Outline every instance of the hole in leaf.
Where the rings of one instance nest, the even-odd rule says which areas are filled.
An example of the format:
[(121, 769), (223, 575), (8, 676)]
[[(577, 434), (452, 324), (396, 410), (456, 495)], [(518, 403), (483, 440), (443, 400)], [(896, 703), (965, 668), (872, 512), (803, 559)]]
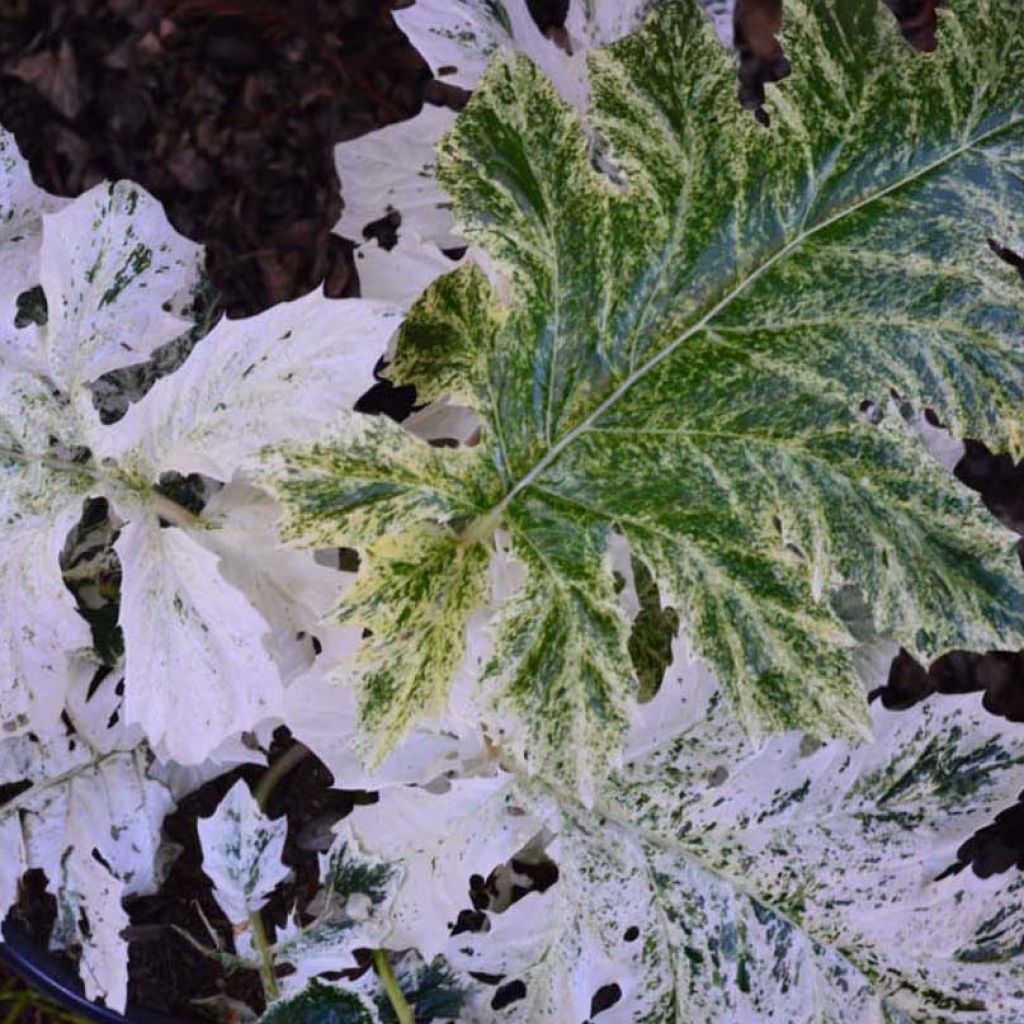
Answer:
[(408, 418), (416, 406), (416, 388), (411, 385), (396, 385), (382, 376), (388, 362), (382, 358), (376, 365), (374, 373), (377, 382), (357, 400), (354, 407), (355, 411), (369, 415), (385, 415), (397, 422), (401, 422)]
[(112, 874), (114, 874), (110, 864), (104, 857), (98, 848), (94, 847), (91, 852), (91, 857), (106, 870)]
[[(78, 523), (70, 530), (60, 557), (60, 565), (65, 585), (74, 596), (80, 613), (89, 624), (95, 649), (105, 665), (113, 665), (124, 654), (123, 636), (118, 625), (121, 583), (121, 564), (114, 547), (120, 524), (114, 517), (106, 500), (98, 498), (86, 500)], [(102, 681), (102, 677), (93, 677), (88, 696), (93, 694)]]
[(390, 251), (397, 245), (399, 238), (399, 231), (402, 221), (401, 212), (389, 206), (385, 214), (380, 218), (365, 225), (362, 230), (363, 238), (367, 240), (375, 240), (383, 251)]
[(37, 285), (17, 295), (16, 310), (14, 321), (14, 326), (19, 329), (24, 328), (32, 324), (43, 326), (48, 322), (48, 306), (46, 296), (41, 285)]
[(1020, 870), (1024, 870), (1024, 791), (1018, 797), (1018, 802), (1010, 807), (998, 812), (993, 823), (977, 830), (957, 850), (956, 861), (937, 877), (941, 879), (958, 873), (968, 866), (972, 868), (975, 875), (983, 879), (1002, 873), (1015, 866)]
[(613, 982), (600, 987), (593, 995), (590, 1010), (590, 1017), (592, 1018), (615, 1005), (622, 998), (622, 991), (619, 985)]
[(679, 617), (674, 608), (661, 606), (657, 582), (643, 562), (633, 557), (632, 566), (635, 588), (641, 609), (633, 621), (628, 648), (639, 682), (637, 700), (641, 703), (650, 702), (659, 691), (666, 671), (672, 663), (672, 643), (679, 630)]
[(623, 936), (624, 941), (629, 942), (635, 941), (639, 936), (639, 930), (637, 926), (629, 926), (624, 933)]
[(468, 971), (470, 977), (479, 982), (486, 985), (493, 986), (498, 985), (504, 979), (505, 975), (501, 974), (490, 974), (486, 972), (482, 972)]
[(527, 986), (520, 978), (499, 987), (492, 998), (490, 1005), (493, 1010), (498, 1011), (525, 997), (527, 993)]
[(194, 515), (201, 514), (210, 496), (211, 482), (202, 475), (195, 473), (184, 476), (175, 472), (165, 472), (160, 477), (154, 489), (160, 494)]

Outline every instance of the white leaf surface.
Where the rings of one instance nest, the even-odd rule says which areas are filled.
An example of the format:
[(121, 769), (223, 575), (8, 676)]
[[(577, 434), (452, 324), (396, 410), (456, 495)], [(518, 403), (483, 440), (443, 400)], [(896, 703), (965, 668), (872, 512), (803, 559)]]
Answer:
[(145, 360), (154, 349), (190, 329), (190, 321), (162, 307), (181, 308), (197, 284), (202, 248), (172, 230), (159, 203), (133, 182), (120, 182), (96, 186), (60, 211), (44, 218), (40, 280), (47, 298), (49, 320), (42, 334), (46, 372), (53, 383), (91, 413), (91, 397), (82, 390), (85, 384), (114, 369)]
[(43, 215), (62, 208), (69, 200), (48, 194), (33, 183), (28, 163), (20, 153), (13, 135), (0, 128), (0, 249), (4, 253), (0, 263), (0, 346), (5, 354), (5, 361), (27, 368), (37, 363), (39, 348), (39, 328), (33, 324), (20, 328), (15, 327), (18, 295), (40, 284), (40, 253)]
[[(355, 251), (355, 261), (362, 294), (369, 298), (390, 302), (404, 310), (409, 309), (420, 297), (431, 283), (439, 277), (454, 270), (461, 261), (452, 260), (442, 252), (442, 246), (448, 247), (444, 241), (439, 244), (433, 236), (419, 236), (403, 221), (397, 244), (391, 250), (385, 250), (374, 240), (367, 241)], [(448, 235), (447, 229), (439, 232), (443, 240)]]
[[(770, 1018), (812, 1024), (882, 1024), (896, 1020), (967, 1022), (983, 1011), (986, 1024), (1012, 1024), (1019, 1018), (1019, 932), (1024, 879), (1015, 869), (983, 879), (957, 863), (960, 845), (1014, 804), (1021, 786), (1024, 735), (981, 709), (976, 696), (937, 697), (904, 713), (873, 709), (875, 740), (857, 748), (838, 741), (823, 745), (790, 733), (753, 750), (716, 693), (705, 688), (679, 713), (666, 698), (659, 713), (680, 718), (675, 737), (657, 736), (650, 722), (634, 731), (633, 761), (599, 790), (591, 809), (540, 780), (508, 780), (491, 790), (463, 790), (459, 780), (443, 795), (416, 788), (382, 794), (380, 804), (355, 810), (345, 823), (367, 848), (401, 865), (406, 873), (396, 899), (393, 940), (444, 953), (460, 969), (502, 975), (525, 985), (523, 997), (495, 1012), (486, 1000), (476, 1009), (480, 1021), (587, 1020), (594, 995), (614, 984), (618, 998), (601, 1015), (610, 1024), (644, 1020), (758, 1024)], [(493, 841), (495, 806), (518, 807), (524, 821), (546, 825), (559, 880), (544, 893), (530, 893), (504, 913), (489, 913), (487, 931), (446, 937), (447, 925), (467, 903), (467, 877), (487, 874), (513, 851), (496, 847), (488, 861), (464, 855)]]
[(89, 998), (103, 998), (110, 1007), (122, 1009), (126, 1000), (127, 946), (119, 934), (128, 922), (120, 903), (124, 896), (154, 893), (158, 883), (157, 871), (161, 824), (175, 806), (168, 789), (148, 776), (148, 751), (123, 745), (132, 738), (119, 724), (103, 717), (116, 699), (117, 674), (106, 677), (89, 699), (85, 698), (95, 670), (79, 661), (69, 704), (76, 733), (43, 741), (28, 735), (0, 741), (0, 783), (29, 780), (33, 785), (0, 807), (0, 830), (5, 856), (0, 875), (0, 917), (10, 908), (20, 876), (31, 867), (43, 870), (57, 899), (58, 918), (53, 941), (58, 946), (81, 948), (80, 968)]
[(19, 522), (5, 522), (0, 542), (0, 646), (0, 719), (8, 736), (31, 731), (47, 736), (60, 729), (59, 717), (71, 680), (70, 661), (75, 650), (91, 646), (89, 627), (78, 611), (73, 596), (62, 581), (59, 566), (59, 556), (67, 534), (80, 514), (80, 500), (64, 498), (64, 505), (53, 508), (50, 518), (37, 517)]
[(247, 923), (249, 914), (261, 910), (276, 886), (289, 875), (289, 870), (281, 861), (287, 830), (287, 818), (272, 820), (261, 812), (244, 780), (239, 780), (221, 801), (213, 815), (197, 823), (203, 858), (203, 870), (214, 884), (214, 896), (238, 935)]
[[(329, 767), (338, 788), (372, 790), (405, 785), (411, 782), (425, 783), (466, 763), (485, 757), (484, 742), (478, 734), (468, 731), (461, 739), (455, 732), (439, 727), (433, 730), (417, 729), (394, 749), (375, 770), (368, 769), (361, 757), (357, 742), (358, 709), (355, 694), (344, 682), (332, 678), (322, 666), (315, 664), (310, 670), (297, 678), (286, 689), (284, 699), (284, 719), (295, 736), (309, 747)], [(357, 636), (352, 643), (353, 652), (358, 645)]]
[(56, 939), (61, 946), (80, 946), (79, 972), (84, 984), (86, 998), (93, 1000), (103, 999), (116, 1009), (124, 1010), (126, 1004), (128, 980), (128, 949), (121, 934), (131, 921), (122, 906), (123, 884), (88, 853), (71, 845), (62, 859), (58, 900), (58, 915), (54, 930)]
[(153, 480), (165, 471), (202, 473), (224, 481), (230, 480), (235, 470), (264, 446), (295, 436), (311, 436), (346, 412), (373, 383), (373, 369), (400, 321), (395, 307), (362, 300), (330, 300), (315, 292), (245, 320), (223, 320), (198, 344), (180, 370), (162, 380), (118, 422), (107, 428), (99, 443), (101, 455), (130, 462), (142, 476)]
[(355, 626), (341, 627), (326, 621), (354, 576), (318, 562), (313, 552), (282, 547), (277, 533), (282, 509), (271, 495), (238, 478), (219, 490), (204, 508), (204, 516), (217, 526), (202, 537), (206, 547), (220, 558), (220, 570), (225, 580), (248, 598), (270, 627), (268, 642), (283, 679), (288, 681), (310, 668), (314, 654), (312, 635), (325, 647), (325, 640), (337, 649), (336, 636), (351, 651), (358, 645), (359, 631)]
[(378, 804), (358, 808), (339, 824), (338, 832), (345, 842), (354, 842), (365, 852), (394, 861), (399, 850), (405, 874), (393, 908), (392, 929), (386, 940), (390, 949), (417, 948), (428, 962), (447, 949), (449, 928), (468, 901), (468, 879), (473, 873), (486, 877), (492, 868), (505, 862), (541, 828), (541, 822), (517, 803), (513, 777), (500, 773), (488, 778), (453, 779), (447, 791), (437, 794), (414, 788), (390, 789), (381, 793)]
[(282, 691), (279, 673), (263, 641), (268, 625), (249, 600), (222, 577), (216, 555), (204, 547), (195, 536), (175, 527), (161, 529), (152, 517), (140, 516), (127, 524), (115, 545), (123, 567), (120, 624), (124, 632), (126, 652), (125, 713), (128, 721), (139, 723), (160, 755), (188, 765), (202, 762), (226, 737), (249, 728), (265, 718), (280, 716)]
[[(335, 231), (358, 242), (364, 240), (363, 229), (393, 210), (401, 212), (398, 239), (433, 240), (441, 249), (467, 244), (457, 235), (452, 233), (452, 221), (449, 209), (435, 181), (435, 144), (454, 122), (456, 114), (449, 109), (425, 104), (416, 117), (371, 132), (335, 147), (335, 161), (343, 185), (344, 211)], [(380, 247), (376, 241), (368, 241), (360, 250), (361, 256)], [(360, 279), (364, 284), (364, 265), (359, 263)], [(397, 11), (399, 18), (408, 11)], [(384, 298), (373, 292), (373, 298)]]

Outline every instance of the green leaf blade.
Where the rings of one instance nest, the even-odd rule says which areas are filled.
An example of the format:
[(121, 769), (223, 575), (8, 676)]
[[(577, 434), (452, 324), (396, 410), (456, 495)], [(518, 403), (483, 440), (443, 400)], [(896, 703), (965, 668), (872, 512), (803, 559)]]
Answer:
[[(440, 148), (438, 168), (462, 232), (484, 250), (503, 280), (492, 294), (464, 271), (433, 288), (405, 329), (396, 364), (431, 398), (459, 394), (482, 418), (481, 460), (501, 478), (473, 491), (479, 521), (462, 536), (485, 540), (497, 525), (507, 529), (528, 580), (501, 613), (490, 679), (499, 678), (497, 703), (529, 721), (537, 764), (582, 785), (614, 757), (638, 685), (628, 655), (628, 621), (608, 600), (615, 582), (598, 540), (621, 532), (680, 613), (683, 628), (752, 730), (798, 727), (820, 735), (861, 733), (867, 720), (849, 652), (853, 639), (830, 603), (851, 584), (871, 603), (875, 628), (926, 659), (953, 647), (1016, 647), (1024, 634), (1024, 606), (1009, 537), (931, 457), (904, 409), (931, 409), (953, 434), (1021, 453), (1024, 296), (1017, 274), (988, 250), (987, 238), (1014, 239), (1024, 192), (1024, 83), (1014, 71), (1024, 59), (1024, 23), (1006, 0), (959, 0), (943, 13), (938, 54), (920, 58), (906, 47), (890, 14), (872, 0), (853, 0), (834, 10), (796, 0), (788, 8), (784, 43), (798, 73), (772, 91), (768, 131), (735, 104), (733, 69), (696, 4), (664, 4), (637, 34), (590, 56), (591, 106), (582, 120), (527, 58), (499, 55)], [(594, 132), (608, 143), (610, 172), (594, 170)], [(530, 617), (552, 626), (537, 631), (564, 654), (530, 644)], [(412, 518), (417, 531), (432, 502), (419, 486)], [(577, 571), (590, 597), (571, 608)], [(441, 324), (456, 338), (450, 360), (443, 351)], [(399, 528), (399, 518), (376, 518), (378, 530)], [(570, 737), (578, 749), (569, 757), (554, 753)]]

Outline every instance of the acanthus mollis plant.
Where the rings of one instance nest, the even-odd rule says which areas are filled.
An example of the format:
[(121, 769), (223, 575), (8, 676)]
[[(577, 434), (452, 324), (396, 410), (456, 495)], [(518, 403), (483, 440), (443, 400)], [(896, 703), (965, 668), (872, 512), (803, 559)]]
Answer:
[[(305, 554), (281, 551), (272, 537), (276, 510), (271, 499), (235, 474), (236, 464), (274, 437), (299, 436), (331, 420), (372, 384), (372, 370), (398, 320), (392, 307), (373, 302), (333, 303), (316, 293), (248, 321), (223, 321), (207, 333), (187, 315), (200, 284), (201, 249), (174, 233), (154, 199), (129, 182), (98, 186), (71, 202), (36, 189), (11, 137), (0, 132), (3, 271), (0, 281), (0, 593), (0, 711), (3, 723), (0, 822), (6, 863), (0, 884), (0, 912), (7, 915), (24, 871), (42, 869), (58, 903), (53, 945), (77, 951), (87, 994), (123, 1008), (128, 979), (123, 898), (155, 890), (163, 862), (159, 829), (190, 771), (199, 780), (240, 761), (262, 759), (239, 743), (240, 733), (281, 721), (287, 683), (307, 668), (314, 652), (305, 631), (337, 600), (344, 577)], [(184, 366), (154, 382), (188, 352)]]
[[(965, 697), (936, 697), (905, 714), (868, 709), (862, 678), (878, 635), (925, 659), (954, 647), (1018, 647), (1024, 610), (1011, 539), (928, 452), (924, 409), (952, 434), (1019, 455), (1023, 288), (994, 250), (1018, 249), (1024, 134), (1024, 25), (1010, 0), (954, 0), (942, 14), (937, 54), (915, 57), (880, 3), (788, 4), (783, 43), (797, 74), (769, 93), (767, 129), (737, 107), (734, 62), (694, 3), (573, 6), (570, 56), (531, 29), (522, 4), (421, 2), (405, 14), (440, 45), (459, 44), (474, 93), (424, 176), (414, 160), (391, 183), (398, 206), (419, 204), (391, 252), (364, 244), (367, 301), (330, 302), (315, 294), (247, 321), (221, 323), (115, 424), (96, 416), (93, 383), (189, 327), (163, 320), (193, 287), (195, 256), (132, 185), (104, 187), (64, 207), (28, 187), (6, 241), (24, 265), (4, 294), (4, 413), (5, 587), (41, 595), (6, 623), (9, 780), (35, 784), (0, 810), (0, 825), (57, 891), (65, 944), (81, 946), (91, 993), (123, 1004), (124, 965), (99, 978), (95, 964), (119, 964), (122, 894), (156, 886), (156, 843), (136, 842), (118, 802), (89, 819), (109, 766), (135, 772), (151, 827), (180, 791), (183, 764), (201, 778), (226, 765), (237, 732), (284, 719), (323, 753), (341, 784), (383, 788), (379, 804), (355, 810), (321, 864), (319, 891), (269, 935), (263, 905), (287, 873), (279, 857), (285, 830), (236, 785), (201, 832), (207, 867), (236, 945), (206, 949), (228, 966), (262, 972), (269, 1020), (654, 1021), (1015, 1021), (1020, 1017), (1020, 875), (981, 870), (971, 853), (1019, 790), (1020, 736)], [(90, 638), (61, 582), (60, 550), (86, 499), (108, 503), (118, 559), (124, 659), (100, 690), (65, 673), (89, 655)], [(379, 297), (407, 309), (387, 373), (428, 403), (410, 428), (351, 412), (402, 318)], [(336, 613), (318, 622), (344, 585), (301, 548), (356, 548), (360, 573)], [(284, 550), (267, 542), (277, 510), (268, 490), (284, 505)], [(178, 484), (203, 477), (198, 503)], [(382, 160), (379, 136), (362, 153)]]
[[(1021, 996), (1018, 874), (979, 879), (961, 855), (973, 834), (1011, 806), (1019, 786), (1019, 735), (965, 699), (942, 698), (905, 716), (869, 710), (857, 664), (858, 638), (882, 635), (926, 661), (952, 648), (1019, 647), (1023, 604), (1012, 541), (928, 451), (923, 412), (951, 433), (1019, 456), (1023, 293), (1018, 274), (989, 247), (1018, 248), (1024, 150), (1024, 21), (1003, 0), (961, 0), (941, 12), (937, 54), (915, 56), (880, 3), (858, 0), (840, 5), (788, 4), (782, 43), (797, 73), (770, 93), (767, 129), (736, 107), (732, 63), (691, 3), (660, 6), (635, 35), (590, 55), (582, 117), (525, 57), (499, 53), (437, 152), (437, 177), (454, 207), (454, 230), (484, 254), (434, 282), (404, 322), (389, 377), (416, 386), (420, 400), (466, 405), (480, 420), (478, 445), (432, 449), (391, 423), (351, 421), (339, 435), (273, 449), (267, 477), (286, 508), (285, 535), (295, 543), (354, 545), (362, 555), (359, 580), (340, 608), (342, 620), (369, 631), (354, 662), (367, 753), (380, 756), (417, 720), (440, 709), (487, 732), (502, 767), (450, 779), (450, 787), (395, 791), (349, 818), (352, 839), (405, 869), (389, 945), (446, 955), (498, 986), (469, 1019), (624, 1020), (1017, 1020)], [(628, 573), (654, 582), (698, 658), (718, 677), (712, 696), (668, 688), (647, 711), (637, 705), (636, 628), (622, 584)], [(546, 840), (560, 871), (557, 884), (491, 919), (479, 938), (458, 927), (467, 874), (484, 875), (530, 840)], [(657, 741), (633, 742), (651, 714), (660, 724)], [(497, 604), (481, 643), (479, 608)]]
[(464, 234), (489, 255), (506, 296), (472, 263), (436, 281), (406, 319), (390, 374), (428, 400), (460, 400), (480, 417), (483, 438), (475, 448), (433, 449), (387, 421), (351, 419), (338, 437), (276, 448), (266, 477), (286, 505), (285, 535), (320, 546), (353, 545), (366, 555), (343, 615), (373, 633), (358, 655), (366, 729), (385, 750), (423, 710), (441, 701), (463, 657), (468, 618), (487, 600), (495, 534), (503, 536), (525, 579), (499, 610), (483, 679), (484, 705), (524, 725), (505, 741), (523, 760), (587, 791), (612, 761), (629, 718), (632, 665), (608, 550), (617, 535), (654, 580), (748, 729), (800, 728), (816, 734), (864, 734), (867, 716), (836, 594), (853, 587), (869, 601), (875, 630), (927, 660), (952, 647), (1013, 646), (1021, 632), (1020, 589), (1010, 539), (929, 453), (907, 409), (930, 409), (952, 433), (1017, 453), (1021, 381), (1019, 277), (986, 244), (990, 236), (1013, 243), (1021, 87), (1011, 69), (1022, 31), (1004, 4), (967, 3), (947, 14), (946, 46), (927, 60), (910, 53), (887, 12), (866, 1), (830, 14), (791, 5), (785, 45), (802, 74), (779, 88), (772, 128), (766, 132), (732, 102), (732, 65), (695, 7), (668, 4), (636, 35), (591, 55), (587, 125), (606, 140), (621, 186), (593, 168), (589, 134), (535, 66), (523, 57), (499, 57), (441, 147), (438, 168)]

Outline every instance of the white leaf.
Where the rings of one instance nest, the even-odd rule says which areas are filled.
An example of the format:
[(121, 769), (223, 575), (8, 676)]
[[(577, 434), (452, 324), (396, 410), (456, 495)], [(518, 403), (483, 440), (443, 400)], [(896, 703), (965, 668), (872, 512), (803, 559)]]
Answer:
[(420, 238), (409, 228), (402, 226), (397, 244), (390, 250), (382, 249), (375, 240), (368, 241), (355, 251), (355, 260), (362, 293), (365, 297), (393, 303), (400, 308), (407, 310), (415, 303), (434, 280), (456, 268), (461, 263), (446, 256), (433, 237)]
[[(400, 212), (399, 239), (431, 239), (441, 249), (467, 244), (460, 236), (452, 233), (452, 220), (448, 206), (434, 179), (436, 142), (454, 123), (456, 114), (449, 109), (425, 104), (416, 117), (369, 133), (335, 147), (335, 161), (342, 181), (345, 204), (342, 216), (334, 230), (358, 242), (362, 240), (364, 227), (380, 219), (392, 210)], [(376, 241), (368, 241), (359, 252), (381, 248)], [(362, 283), (364, 267), (360, 264), (359, 269)], [(398, 17), (408, 12), (398, 11)]]
[[(43, 870), (58, 901), (58, 919), (53, 942), (59, 946), (76, 946), (82, 949), (81, 971), (89, 998), (104, 998), (108, 1006), (122, 1010), (126, 1000), (127, 948), (119, 933), (128, 922), (120, 904), (123, 896), (151, 894), (158, 885), (157, 869), (161, 824), (175, 806), (167, 789), (147, 776), (147, 751), (122, 749), (110, 741), (120, 733), (112, 726), (107, 736), (76, 734), (43, 742), (27, 735), (0, 742), (0, 781), (30, 780), (33, 785), (0, 807), (0, 830), (5, 856), (0, 878), (0, 917), (9, 910), (19, 877), (31, 867)], [(84, 690), (92, 676), (84, 672), (75, 680), (75, 690)], [(80, 693), (79, 703), (88, 703)]]
[(117, 423), (109, 427), (98, 443), (102, 456), (131, 460), (143, 475), (154, 480), (161, 472), (202, 473), (226, 482), (243, 462), (267, 445), (296, 436), (312, 436), (349, 410), (374, 381), (373, 368), (400, 322), (394, 307), (362, 300), (330, 300), (317, 291), (244, 320), (223, 320), (198, 344), (180, 370), (163, 379)]
[(198, 829), (203, 856), (203, 870), (214, 884), (214, 897), (237, 932), (246, 924), (250, 914), (261, 910), (276, 886), (289, 875), (289, 870), (281, 861), (287, 830), (287, 818), (272, 820), (261, 812), (244, 780), (239, 780), (225, 796), (211, 817), (199, 820)]
[(436, 78), (465, 89), (474, 89), (498, 49), (513, 47), (529, 56), (559, 84), (559, 77), (569, 58), (555, 43), (543, 36), (530, 15), (526, 0), (501, 0), (497, 4), (486, 0), (419, 0), (411, 6), (394, 12), (395, 21), (427, 62)]
[(40, 284), (40, 250), (42, 238), (42, 218), (45, 213), (59, 209), (67, 203), (66, 199), (49, 195), (33, 183), (28, 163), (19, 152), (13, 135), (0, 128), (0, 246), (4, 254), (0, 262), (0, 346), (5, 354), (5, 362), (28, 368), (37, 364), (40, 344), (38, 326), (31, 324), (18, 329), (15, 325), (18, 295)]
[(102, 999), (116, 1010), (125, 1010), (128, 981), (128, 949), (121, 934), (131, 921), (122, 906), (123, 884), (87, 852), (71, 846), (62, 860), (57, 902), (59, 908), (54, 936), (61, 945), (80, 947), (79, 972), (83, 980), (86, 998), (93, 1000)]
[(336, 606), (353, 576), (319, 563), (312, 552), (281, 547), (278, 528), (282, 513), (279, 504), (267, 493), (238, 478), (219, 490), (205, 506), (203, 515), (218, 527), (203, 536), (205, 546), (220, 557), (220, 568), (225, 580), (248, 598), (270, 626), (269, 647), (284, 680), (291, 679), (308, 669), (315, 653), (310, 637), (315, 635), (322, 644), (327, 634), (348, 636), (350, 649), (357, 647), (360, 630), (355, 626), (341, 627), (324, 620)]
[[(375, 770), (368, 769), (360, 755), (357, 740), (358, 709), (354, 692), (344, 682), (332, 680), (321, 666), (315, 664), (309, 671), (300, 676), (287, 687), (284, 698), (284, 719), (295, 736), (309, 747), (326, 764), (340, 788), (374, 790), (417, 782), (426, 783), (446, 772), (484, 755), (483, 740), (478, 734), (468, 732), (464, 739), (443, 728), (415, 730), (392, 751)], [(352, 648), (359, 643), (356, 636)]]
[(47, 375), (57, 387), (91, 409), (91, 397), (81, 389), (85, 384), (114, 369), (143, 361), (159, 346), (188, 330), (192, 323), (162, 306), (181, 307), (197, 283), (202, 248), (172, 230), (159, 203), (138, 186), (126, 181), (108, 185), (98, 185), (58, 212), (45, 217), (41, 255), (41, 281), (48, 303), (48, 321), (43, 333)]
[[(489, 805), (498, 799), (546, 825), (559, 878), (545, 893), (530, 893), (504, 912), (490, 912), (486, 931), (451, 936), (445, 955), (463, 970), (497, 974), (524, 984), (524, 995), (501, 1012), (478, 1006), (479, 1021), (587, 1019), (594, 995), (615, 985), (616, 1001), (601, 1014), (611, 1024), (661, 1019), (756, 1024), (771, 1018), (811, 1024), (874, 1024), (909, 1019), (966, 1021), (984, 1009), (986, 1024), (1014, 1024), (1019, 1018), (1018, 949), (1024, 881), (1016, 871), (981, 879), (957, 859), (961, 844), (1017, 801), (1024, 739), (980, 708), (977, 696), (935, 698), (903, 713), (873, 709), (875, 740), (862, 746), (811, 742), (799, 734), (778, 735), (755, 751), (717, 693), (696, 697), (705, 714), (683, 708), (675, 737), (643, 737), (630, 765), (603, 785), (591, 808), (537, 780), (511, 781), (497, 792), (449, 811), (460, 784), (441, 796), (417, 788), (382, 795), (380, 804), (355, 810), (347, 823), (366, 846), (404, 866), (406, 874), (395, 902), (395, 938), (431, 951), (445, 941), (446, 925), (466, 903), (465, 879), (471, 871), (484, 876), (508, 856), (504, 849), (471, 866), (462, 850), (487, 846), (495, 829)], [(660, 712), (676, 713), (667, 699)]]
[(33, 731), (46, 736), (60, 729), (59, 717), (71, 680), (70, 657), (75, 650), (91, 646), (91, 634), (60, 574), (59, 557), (65, 538), (80, 513), (79, 501), (65, 502), (63, 509), (58, 503), (45, 520), (6, 521), (0, 545), (0, 653), (0, 718), (8, 735)]
[(249, 601), (221, 576), (217, 557), (189, 533), (174, 527), (162, 529), (150, 517), (140, 517), (126, 525), (115, 545), (123, 566), (120, 624), (124, 632), (126, 651), (125, 715), (129, 721), (139, 723), (160, 754), (185, 764), (201, 762), (226, 738), (281, 712), (281, 685), (278, 671), (265, 647), (266, 623)]
[(406, 873), (393, 907), (393, 927), (387, 938), (389, 949), (417, 948), (428, 962), (446, 949), (450, 927), (468, 900), (468, 879), (473, 873), (486, 877), (495, 866), (503, 863), (540, 830), (542, 823), (517, 803), (511, 777), (501, 773), (489, 778), (466, 778), (452, 781), (447, 791), (436, 795), (416, 788), (390, 789), (381, 793), (378, 804), (358, 808), (339, 824), (338, 833), (346, 841), (354, 841), (366, 852), (394, 860), (394, 851), (402, 851), (402, 862)]

